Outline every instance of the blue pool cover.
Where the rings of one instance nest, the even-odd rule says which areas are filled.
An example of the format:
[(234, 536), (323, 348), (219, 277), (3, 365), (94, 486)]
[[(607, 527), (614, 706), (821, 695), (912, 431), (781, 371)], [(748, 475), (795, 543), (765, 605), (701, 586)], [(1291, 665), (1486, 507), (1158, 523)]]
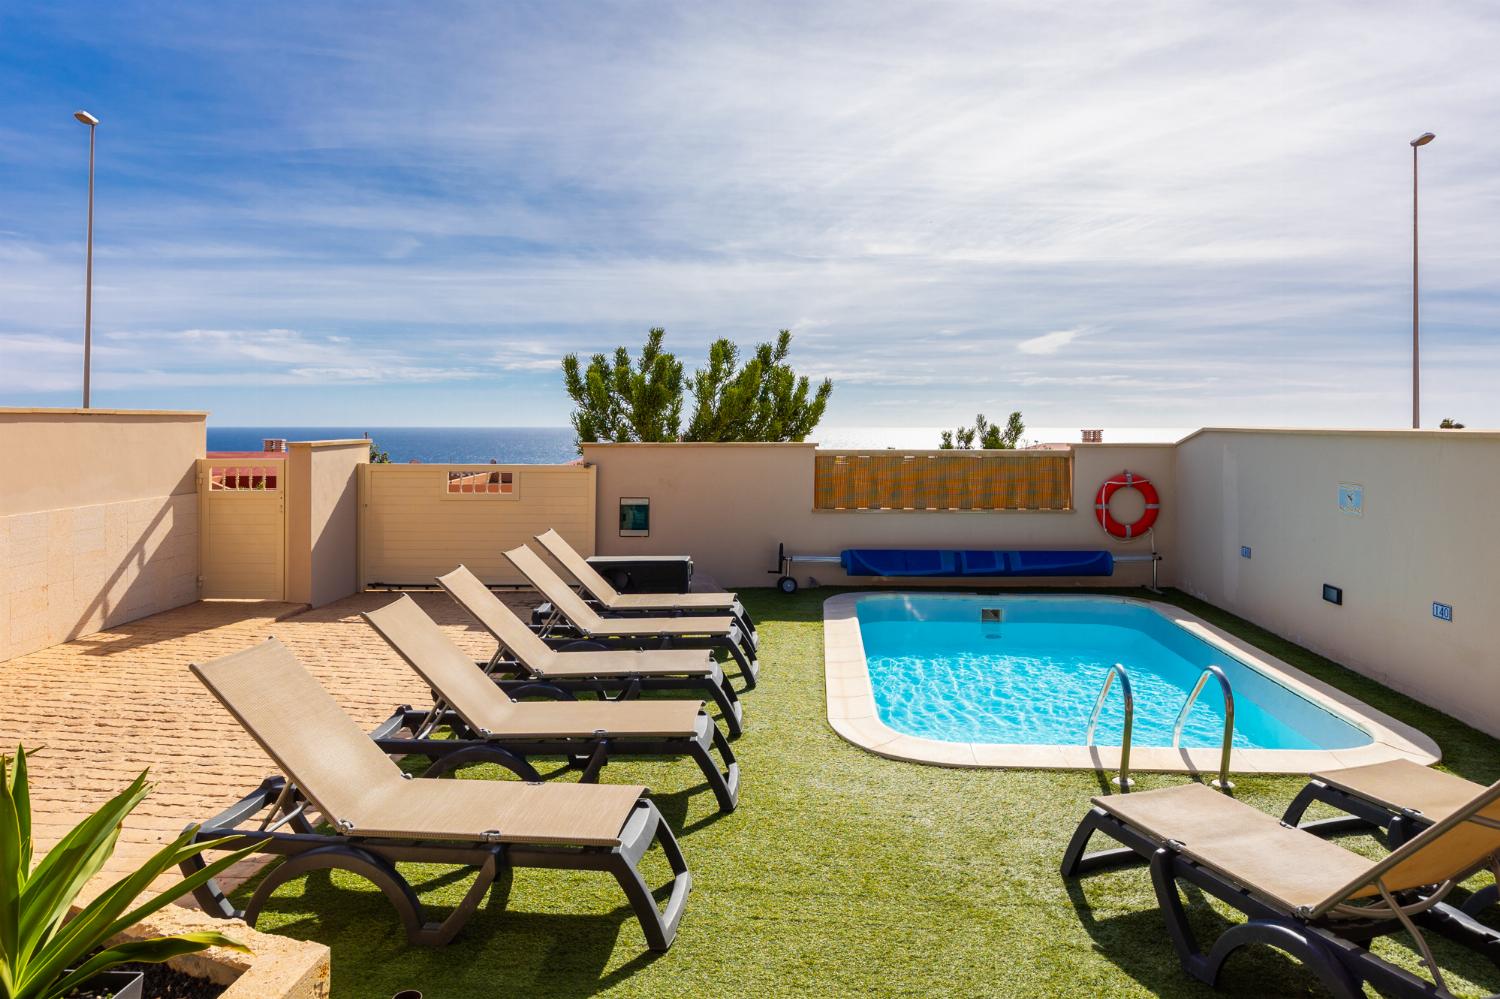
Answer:
[(912, 577), (1014, 576), (1111, 576), (1113, 569), (1113, 556), (1106, 550), (1067, 551), (1063, 550), (954, 550), (930, 549), (845, 549), (839, 558), (845, 573), (851, 576)]

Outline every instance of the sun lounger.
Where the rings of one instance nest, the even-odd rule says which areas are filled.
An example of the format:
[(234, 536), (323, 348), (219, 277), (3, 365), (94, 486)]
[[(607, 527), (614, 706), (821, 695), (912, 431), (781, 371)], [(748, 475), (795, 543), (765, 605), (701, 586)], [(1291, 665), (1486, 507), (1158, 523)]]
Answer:
[(553, 618), (544, 627), (544, 635), (565, 622), (581, 638), (615, 648), (705, 648), (726, 650), (735, 660), (747, 689), (753, 689), (757, 681), (759, 668), (753, 643), (728, 616), (679, 618), (661, 617), (603, 617), (561, 579), (534, 551), (523, 545), (504, 553), (509, 560), (553, 607)]
[[(1201, 785), (1193, 784), (1097, 798), (1074, 834), (1061, 863), (1065, 879), (1127, 858), (1147, 860), (1169, 935), (1187, 974), (1212, 986), (1225, 960), (1242, 946), (1264, 943), (1300, 959), (1337, 998), (1363, 997), (1362, 982), (1389, 996), (1450, 996), (1420, 927), (1434, 930), (1494, 955), (1500, 935), (1443, 902), (1454, 883), (1493, 863), (1500, 848), (1500, 783), (1487, 788), (1380, 860), (1371, 860)], [(1189, 882), (1250, 917), (1224, 932), (1206, 954), (1199, 950), (1178, 891), (1177, 881)], [(1431, 983), (1373, 954), (1365, 945), (1371, 938), (1403, 929), (1411, 933), (1433, 979)], [(1087, 843), (1096, 831), (1112, 837), (1127, 848), (1085, 855)]]
[[(265, 875), (243, 912), (235, 908), (215, 883), (208, 882), (195, 895), (211, 914), (253, 922), (272, 892), (287, 880), (317, 869), (349, 869), (379, 887), (397, 910), (412, 944), (439, 945), (449, 942), (483, 901), (504, 866), (604, 871), (617, 878), (653, 950), (664, 951), (672, 944), (692, 880), (672, 832), (642, 786), (498, 781), (408, 779), (280, 643), (272, 639), (255, 647), (190, 668), (275, 762), (282, 773), (200, 828), (196, 842), (231, 837), (228, 850), (259, 843), (262, 852), (288, 858)], [(477, 870), (477, 878), (455, 910), (442, 922), (425, 922), (418, 896), (394, 865), (405, 862), (461, 866)], [(670, 898), (660, 911), (638, 865), (653, 842), (659, 844), (671, 867)], [(307, 812), (315, 808), (332, 828), (320, 833)], [(185, 874), (203, 866), (197, 857), (183, 864)]]
[[(1463, 806), (1484, 788), (1479, 784), (1406, 760), (1395, 761), (1311, 774), (1309, 782), (1289, 806), (1281, 821), (1323, 836), (1375, 827), (1385, 829), (1390, 847), (1394, 849), (1431, 824), (1444, 818)], [(1473, 916), (1497, 902), (1497, 887), (1493, 883), (1472, 894), (1461, 909)], [(1346, 812), (1345, 816), (1301, 823), (1307, 807), (1318, 801)]]
[[(516, 701), (499, 688), (407, 594), (389, 605), (361, 615), (427, 683), (434, 693), (434, 706), (425, 711), (403, 706), (372, 735), (387, 754), (428, 756), (434, 763), (424, 776), (439, 776), (471, 763), (500, 763), (525, 780), (542, 779), (528, 759), (548, 755), (583, 762), (582, 783), (593, 783), (611, 758), (641, 756), (689, 756), (698, 764), (723, 813), (735, 809), (740, 768), (726, 739), (698, 701), (675, 700), (587, 701)], [(716, 748), (727, 766), (721, 771), (710, 753)], [(434, 737), (439, 729), (447, 729), (445, 737)]]
[(580, 554), (553, 529), (535, 536), (537, 541), (580, 584), (584, 593), (596, 603), (604, 614), (669, 616), (680, 615), (729, 615), (753, 641), (756, 636), (754, 624), (735, 593), (643, 593), (621, 594)]
[(743, 733), (743, 707), (734, 688), (707, 651), (690, 649), (644, 650), (591, 649), (570, 651), (552, 648), (462, 564), (436, 582), (497, 641), (496, 652), (486, 664), (487, 673), (517, 673), (518, 682), (498, 681), (514, 695), (540, 684), (569, 691), (589, 690), (627, 700), (647, 690), (678, 691), (712, 699), (721, 711), (727, 734), (734, 739)]

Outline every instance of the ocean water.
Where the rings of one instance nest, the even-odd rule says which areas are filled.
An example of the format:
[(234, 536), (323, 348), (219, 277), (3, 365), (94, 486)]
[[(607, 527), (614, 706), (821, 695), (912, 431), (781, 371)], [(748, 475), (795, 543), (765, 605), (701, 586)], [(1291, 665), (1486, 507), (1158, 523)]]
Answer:
[[(1229, 678), (1235, 701), (1234, 746), (1273, 749), (1341, 749), (1370, 743), (1369, 734), (1187, 631), (1147, 606), (1086, 597), (941, 595), (886, 593), (863, 598), (856, 607), (877, 712), (896, 731), (942, 741), (1045, 745), (1083, 745), (1089, 715), (1112, 664), (1124, 664), (1134, 692), (1133, 745), (1169, 747), (1175, 718), (1206, 665), (1218, 665)], [(1189, 748), (1220, 746), (1225, 716), (1222, 690), (1210, 679), (1188, 718), (1181, 743)], [(1123, 697), (1116, 683), (1102, 712), (1095, 740), (1101, 745), (1119, 745), (1123, 730)], [(984, 621), (980, 610), (999, 610), (1001, 621)]]
[(578, 457), (575, 447), (575, 433), (571, 427), (377, 427), (209, 427), (207, 431), (207, 450), (212, 451), (259, 451), (264, 438), (304, 440), (359, 438), (366, 435), (395, 462), (488, 463), (491, 459), (508, 464), (544, 464), (565, 463)]
[[(538, 464), (569, 462), (577, 457), (574, 431), (569, 427), (407, 427), (352, 426), (336, 427), (210, 427), (206, 430), (209, 451), (259, 451), (264, 438), (307, 440), (369, 437), (396, 462), (416, 460), (424, 462), (484, 463), (488, 462)], [(829, 448), (937, 448), (942, 429), (929, 427), (822, 427), (813, 438)], [(1105, 442), (1172, 442), (1189, 433), (1186, 428), (1105, 428)], [(1028, 442), (1078, 442), (1078, 428), (1030, 428), (1024, 439)]]

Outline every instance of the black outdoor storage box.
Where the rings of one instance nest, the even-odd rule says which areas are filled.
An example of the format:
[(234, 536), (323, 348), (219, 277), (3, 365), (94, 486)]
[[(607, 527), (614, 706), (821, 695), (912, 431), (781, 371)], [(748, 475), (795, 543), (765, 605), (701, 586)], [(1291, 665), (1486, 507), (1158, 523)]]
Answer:
[(595, 556), (588, 559), (589, 564), (622, 593), (684, 593), (689, 591), (693, 572), (692, 557), (685, 556)]

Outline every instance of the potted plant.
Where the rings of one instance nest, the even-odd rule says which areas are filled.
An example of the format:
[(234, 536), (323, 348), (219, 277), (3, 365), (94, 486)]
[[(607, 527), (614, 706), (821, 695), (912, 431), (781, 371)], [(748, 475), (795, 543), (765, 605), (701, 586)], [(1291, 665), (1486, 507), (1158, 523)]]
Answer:
[(247, 947), (216, 931), (193, 932), (110, 945), (108, 940), (189, 892), (252, 852), (253, 846), (229, 854), (131, 909), (141, 893), (157, 878), (191, 856), (223, 845), (224, 839), (193, 845), (194, 826), (70, 916), (75, 900), (112, 855), (125, 818), (150, 791), (144, 770), (132, 784), (67, 833), (33, 869), (31, 812), (25, 750), (19, 747), (13, 760), (0, 755), (0, 999), (62, 999), (86, 984), (94, 992), (126, 999), (140, 996), (141, 974), (109, 970), (128, 962), (157, 963), (215, 946), (249, 952)]

